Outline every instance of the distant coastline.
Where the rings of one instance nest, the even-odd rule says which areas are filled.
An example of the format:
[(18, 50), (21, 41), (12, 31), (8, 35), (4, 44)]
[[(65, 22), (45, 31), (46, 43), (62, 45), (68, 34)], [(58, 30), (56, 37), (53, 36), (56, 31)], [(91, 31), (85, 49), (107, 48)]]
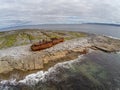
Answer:
[(50, 30), (54, 30), (58, 31), (56, 30), (67, 31), (78, 31), (82, 32), (95, 34), (102, 35), (112, 36), (113, 37), (120, 38), (120, 25), (118, 24), (114, 24), (98, 23), (83, 23), (79, 24), (48, 24), (32, 25), (27, 25), (19, 26), (11, 27), (0, 29), (0, 32), (4, 31), (19, 30), (24, 29), (22, 30), (27, 29), (37, 29)]
[(120, 24), (108, 23), (81, 23), (79, 24), (45, 24), (31, 25), (22, 25), (18, 26), (20, 25), (16, 26), (12, 26), (4, 28), (0, 28), (0, 31), (6, 31), (11, 30), (24, 29), (35, 29), (33, 28), (38, 29), (42, 29), (42, 26), (44, 28), (48, 26), (57, 26), (55, 25), (59, 26), (66, 25), (66, 26), (71, 25), (99, 25), (112, 26), (116, 26), (120, 27)]

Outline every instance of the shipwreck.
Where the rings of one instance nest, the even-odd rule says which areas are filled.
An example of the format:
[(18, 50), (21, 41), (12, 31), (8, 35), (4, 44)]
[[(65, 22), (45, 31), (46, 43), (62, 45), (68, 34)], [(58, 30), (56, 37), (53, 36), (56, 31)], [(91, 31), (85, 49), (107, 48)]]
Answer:
[(53, 46), (59, 43), (64, 42), (64, 38), (51, 38), (51, 40), (49, 41), (47, 41), (43, 40), (42, 42), (39, 42), (32, 44), (31, 49), (33, 51), (37, 51), (41, 50), (52, 47)]

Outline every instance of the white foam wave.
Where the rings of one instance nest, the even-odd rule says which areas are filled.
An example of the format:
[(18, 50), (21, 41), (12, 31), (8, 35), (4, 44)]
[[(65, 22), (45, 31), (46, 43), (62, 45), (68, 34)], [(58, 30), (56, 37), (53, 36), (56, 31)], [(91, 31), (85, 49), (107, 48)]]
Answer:
[(120, 50), (119, 52), (116, 53), (119, 54), (120, 54)]
[(2, 80), (0, 83), (2, 85), (17, 85), (16, 79), (13, 79), (9, 80)]
[(39, 81), (44, 82), (49, 79), (49, 76), (52, 80), (53, 78), (56, 82), (57, 81), (59, 80), (55, 77), (53, 76), (61, 71), (57, 70), (59, 67), (69, 69), (71, 66), (71, 64), (78, 61), (78, 58), (80, 59), (82, 55), (80, 56), (76, 59), (77, 60), (73, 60), (60, 63), (56, 64), (55, 66), (48, 69), (48, 71), (43, 72), (45, 71), (40, 71), (36, 73), (32, 74), (29, 75), (25, 77), (25, 79), (19, 81), (19, 83), (23, 83), (29, 85), (34, 85), (38, 83)]
[(120, 38), (115, 37), (111, 36), (106, 36), (114, 39), (116, 39), (120, 40)]
[(39, 72), (31, 74), (25, 77), (25, 79), (19, 81), (19, 83), (22, 83), (30, 85), (34, 85), (39, 82), (39, 81), (43, 79), (45, 72), (41, 71), (39, 71)]
[(50, 76), (50, 79), (54, 79), (55, 81), (59, 81), (57, 77), (55, 77), (55, 73), (56, 74), (61, 72), (57, 69), (59, 68), (63, 68), (68, 69), (72, 66), (72, 63), (77, 62), (79, 59), (80, 61), (80, 57), (81, 59), (83, 55), (80, 55), (77, 59), (73, 60), (60, 63), (59, 63), (52, 67), (47, 70), (49, 71), (40, 71), (36, 73), (31, 74), (26, 76), (25, 79), (21, 80), (17, 82), (15, 79), (9, 80), (4, 80), (0, 82), (1, 85), (9, 85), (7, 84), (12, 85), (16, 85), (22, 83), (22, 84), (31, 85), (35, 85), (39, 82), (44, 82), (49, 79)]

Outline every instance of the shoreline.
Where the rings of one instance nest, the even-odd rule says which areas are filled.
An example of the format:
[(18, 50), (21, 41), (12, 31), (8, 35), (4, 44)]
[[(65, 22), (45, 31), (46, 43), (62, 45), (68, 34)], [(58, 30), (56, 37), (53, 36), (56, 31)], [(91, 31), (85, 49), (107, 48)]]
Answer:
[[(0, 50), (0, 61), (2, 70), (1, 73), (8, 73), (15, 70), (19, 70), (24, 72), (37, 70), (41, 70), (47, 67), (46, 66), (46, 65), (51, 67), (50, 63), (54, 62), (53, 66), (54, 65), (59, 62), (63, 61), (64, 59), (67, 60), (67, 59), (69, 60), (77, 58), (80, 54), (82, 54), (84, 50), (88, 50), (88, 54), (89, 53), (89, 49), (93, 49), (105, 51), (110, 52), (115, 52), (120, 49), (120, 40), (115, 39), (107, 37), (108, 36), (95, 36), (97, 35), (90, 37), (92, 36), (87, 37), (74, 39), (66, 41), (60, 44), (56, 45), (55, 46), (45, 50), (34, 52), (31, 51), (29, 47), (30, 47), (30, 45), (24, 46), (13, 47), (11, 48)], [(7, 53), (2, 53), (5, 51)], [(5, 68), (6, 67), (8, 68)]]
[[(95, 84), (93, 85), (98, 85), (98, 90), (99, 90), (99, 86), (101, 86), (96, 80), (99, 80), (96, 76), (104, 80), (100, 83), (106, 86), (105, 87), (105, 88), (104, 87), (103, 85), (101, 88), (103, 87), (105, 89), (102, 90), (106, 89), (107, 88), (118, 88), (114, 86), (116, 85), (113, 86), (115, 87), (106, 87), (107, 83), (106, 79), (107, 80), (110, 81), (111, 73), (110, 75), (106, 72), (106, 69), (111, 70), (108, 68), (111, 67), (112, 69), (111, 65), (108, 65), (111, 63), (106, 64), (109, 60), (109, 58), (108, 58), (107, 62), (105, 59), (106, 63), (105, 61), (105, 66), (104, 66), (104, 63), (102, 61), (104, 61), (102, 57), (101, 60), (98, 59), (99, 60), (93, 60), (92, 58), (96, 57), (95, 56), (95, 55), (99, 55), (99, 52), (101, 57), (101, 55), (105, 56), (104, 58), (106, 59), (106, 54), (109, 57), (109, 55), (109, 53), (105, 53), (101, 51), (93, 51), (85, 55), (81, 55), (77, 58), (73, 60), (63, 62), (59, 63), (58, 63), (55, 65), (51, 67), (46, 71), (44, 71), (42, 70), (35, 73), (30, 74), (25, 77), (24, 79), (17, 81), (15, 79), (9, 80), (4, 80), (0, 82), (0, 87), (2, 84), (4, 88), (7, 87), (13, 88), (14, 89), (12, 90), (17, 90), (13, 87), (19, 88), (23, 88), (26, 87), (26, 89), (25, 90), (33, 90), (33, 87), (36, 90), (40, 90), (40, 89), (48, 87), (49, 88), (51, 87), (47, 86), (45, 87), (42, 85), (50, 84), (51, 82), (55, 82), (59, 85), (62, 85), (58, 83), (64, 81), (64, 79), (66, 80), (65, 76), (63, 79), (61, 76), (65, 74), (66, 75), (64, 76), (68, 75), (67, 77), (69, 77), (72, 74), (73, 72), (75, 75), (79, 72), (80, 72), (84, 75), (86, 76), (86, 74), (87, 73), (91, 75), (95, 72), (96, 72), (100, 71), (101, 72), (95, 74), (95, 81), (94, 80), (94, 78), (91, 83)], [(104, 72), (104, 67), (107, 66), (106, 65), (110, 67), (107, 68), (106, 67)], [(89, 71), (90, 70), (93, 69), (93, 73), (89, 72)], [(85, 74), (84, 69), (86, 70), (88, 70), (88, 71)], [(78, 82), (81, 83), (87, 83), (83, 81), (80, 81), (82, 82)], [(90, 83), (91, 82), (87, 82), (88, 86)], [(73, 82), (69, 82), (69, 80), (67, 81), (70, 83), (75, 83)], [(89, 60), (89, 56), (88, 58), (89, 55), (91, 59)], [(71, 72), (71, 74), (69, 75), (69, 72)], [(101, 63), (103, 64), (100, 64), (100, 61), (102, 62)], [(88, 67), (91, 68), (91, 69), (88, 69)], [(20, 90), (24, 90), (25, 89), (22, 89)], [(118, 62), (117, 65), (119, 65)], [(113, 70), (111, 72), (115, 70), (113, 69)], [(81, 76), (78, 77), (81, 78)], [(110, 83), (113, 85), (112, 83), (114, 82)], [(109, 85), (107, 86), (112, 86), (110, 85)], [(93, 87), (92, 87), (93, 89), (95, 88)], [(93, 57), (90, 56), (92, 55)], [(103, 65), (103, 66), (99, 66), (102, 65)], [(84, 68), (83, 70), (82, 67)], [(89, 78), (88, 75), (87, 77)], [(78, 78), (76, 77), (75, 77), (74, 78)], [(113, 59), (112, 61), (114, 61)], [(92, 67), (91, 65), (92, 63)], [(114, 78), (116, 78), (115, 76)], [(95, 83), (93, 83), (94, 81)], [(93, 62), (94, 61), (96, 62)], [(95, 68), (95, 71), (94, 70)], [(101, 71), (102, 70), (102, 73)], [(83, 79), (84, 81), (84, 78)], [(86, 82), (86, 79), (85, 80)], [(89, 87), (90, 89), (90, 86)]]
[[(95, 86), (97, 88), (102, 87), (103, 89), (110, 88), (116, 89), (116, 88), (120, 86), (115, 86), (118, 82), (114, 81), (115, 83), (114, 85), (113, 81), (117, 78), (119, 82), (119, 78), (116, 73), (118, 69), (115, 67), (118, 66), (119, 68), (119, 63), (120, 63), (116, 58), (115, 62), (116, 60), (118, 61), (112, 64), (108, 62), (111, 61), (112, 62), (115, 60), (112, 60), (113, 59), (117, 56), (118, 50), (120, 53), (120, 40), (116, 39), (106, 36), (96, 35), (92, 35), (94, 36), (89, 36), (81, 38), (71, 39), (47, 49), (40, 51), (38, 51), (34, 52), (30, 50), (30, 45), (21, 46), (13, 47), (5, 49), (0, 50), (0, 68), (2, 73), (6, 72), (9, 78), (12, 74), (12, 78), (5, 79), (8, 77), (3, 77), (5, 78), (0, 80), (0, 89), (9, 88), (15, 90), (19, 89), (24, 90), (34, 90), (32, 89), (39, 90), (45, 88), (51, 89), (51, 86), (53, 86), (52, 88), (58, 87), (61, 88), (60, 85), (67, 86), (72, 84), (76, 84), (78, 83), (73, 83), (77, 80), (81, 84), (86, 84), (86, 80), (87, 80), (87, 84), (89, 88), (94, 89), (94, 87), (91, 87), (91, 84)], [(13, 70), (13, 73), (15, 69), (18, 70), (22, 70), (17, 74), (12, 73)], [(22, 77), (18, 77), (20, 72)], [(87, 53), (84, 53), (84, 50), (87, 50)], [(111, 82), (109, 86), (107, 82)], [(110, 72), (110, 67), (113, 70), (111, 71)], [(115, 71), (112, 75), (111, 73), (113, 71)], [(80, 81), (76, 79), (79, 77)], [(51, 82), (55, 83), (56, 84), (51, 84)], [(109, 56), (110, 57), (113, 58), (110, 60)], [(114, 65), (113, 69), (111, 65)], [(67, 89), (66, 90), (70, 87), (65, 87)], [(2, 53), (5, 51), (7, 53)], [(9, 77), (9, 73), (11, 73), (11, 74)], [(34, 72), (29, 72), (29, 71), (33, 71)], [(68, 80), (73, 80), (74, 81), (70, 81)], [(81, 87), (84, 88), (84, 85)], [(24, 73), (22, 72), (26, 72), (26, 74)], [(112, 77), (113, 79), (112, 81), (111, 79)], [(66, 82), (68, 83), (64, 83), (64, 81)], [(98, 78), (96, 78), (97, 75)], [(63, 84), (60, 83), (62, 82)], [(95, 77), (94, 76), (95, 73)]]

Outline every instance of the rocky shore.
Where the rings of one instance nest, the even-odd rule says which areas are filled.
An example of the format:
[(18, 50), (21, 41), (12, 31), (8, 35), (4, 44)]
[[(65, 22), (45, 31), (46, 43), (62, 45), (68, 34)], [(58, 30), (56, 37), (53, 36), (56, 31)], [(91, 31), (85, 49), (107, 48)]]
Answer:
[[(120, 56), (116, 54), (115, 53), (120, 51), (120, 40), (105, 36), (94, 35), (90, 35), (82, 38), (77, 38), (65, 41), (50, 48), (43, 50), (39, 51), (35, 51), (35, 52), (30, 49), (31, 44), (3, 49), (0, 50), (0, 75), (1, 79), (0, 84), (0, 90), (42, 90), (40, 89), (49, 90), (80, 90), (78, 89), (87, 90), (119, 90), (120, 88), (120, 76), (119, 78), (120, 72), (119, 73), (120, 66), (120, 62), (119, 60)], [(2, 76), (5, 76), (5, 79), (7, 79), (5, 75), (11, 76), (10, 75), (17, 71), (23, 72), (27, 72), (34, 71), (34, 70), (38, 70), (39, 72), (31, 74), (27, 74), (21, 78), (20, 79), (19, 75), (13, 78), (8, 78), (8, 80), (3, 80)]]
[(0, 82), (0, 90), (80, 90), (78, 89), (87, 90), (119, 90), (120, 88), (120, 70), (119, 72), (120, 66), (120, 54), (110, 53), (106, 53), (98, 50), (96, 51), (91, 51), (91, 52), (84, 55), (79, 55), (76, 59), (69, 61), (58, 63), (50, 68), (46, 71), (41, 70), (38, 72), (27, 75), (24, 79), (17, 81), (15, 79), (9, 80), (4, 80)]
[[(0, 64), (1, 68), (0, 69), (0, 73), (6, 73), (11, 71), (15, 69), (18, 70), (26, 71), (29, 70), (41, 69), (44, 68), (44, 64), (46, 64), (51, 61), (55, 61), (60, 59), (61, 58), (66, 57), (66, 55), (67, 55), (74, 52), (73, 50), (79, 46), (80, 47), (81, 47), (78, 51), (82, 52), (85, 48), (85, 47), (89, 47), (91, 45), (89, 44), (88, 43), (87, 38), (82, 38), (84, 39), (76, 39), (64, 42), (48, 49), (40, 51), (35, 51), (37, 52), (31, 51), (30, 46), (30, 45), (14, 47), (3, 50), (0, 50)], [(77, 51), (76, 52), (77, 54)]]
[(23, 46), (19, 46), (5, 49), (0, 50), (0, 74), (8, 73), (15, 70), (26, 71), (34, 70), (45, 69), (48, 64), (49, 67), (49, 63), (53, 62), (54, 63), (55, 63), (66, 60), (72, 60), (76, 58), (80, 55), (83, 54), (87, 54), (85, 53), (90, 52), (91, 49), (97, 50), (101, 50), (107, 52), (115, 52), (120, 51), (120, 40), (111, 38), (110, 37), (102, 36), (98, 36), (95, 35), (91, 36), (82, 38), (78, 38), (70, 40), (64, 42), (54, 46), (45, 50), (33, 52), (30, 48), (31, 44)]

